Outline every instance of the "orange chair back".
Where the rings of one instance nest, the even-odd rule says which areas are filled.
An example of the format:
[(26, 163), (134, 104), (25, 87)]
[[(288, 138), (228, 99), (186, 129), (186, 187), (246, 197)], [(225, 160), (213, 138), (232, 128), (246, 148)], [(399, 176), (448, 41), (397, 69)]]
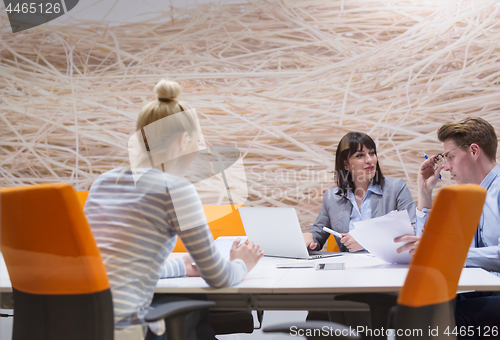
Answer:
[(22, 292), (33, 294), (84, 294), (102, 291), (109, 288), (108, 278), (99, 252), (75, 190), (69, 184), (46, 184), (0, 189), (0, 206), (1, 212), (0, 245), (7, 267), (13, 288)]
[(332, 235), (330, 235), (328, 239), (327, 246), (327, 251), (332, 252), (340, 252), (340, 250), (338, 246), (334, 236)]
[(486, 190), (479, 185), (456, 185), (444, 188), (440, 190), (430, 214), (416, 253), (410, 265), (409, 272), (404, 285), (398, 297), (398, 303), (405, 306), (418, 307), (437, 304), (449, 301), (455, 298), (459, 279), (471, 243), (477, 228), (486, 196)]
[(80, 204), (82, 208), (83, 208), (86, 202), (87, 196), (88, 198), (89, 191), (77, 191), (76, 193)]
[[(246, 235), (238, 209), (241, 205), (204, 205), (203, 208), (211, 231), (214, 238), (215, 239), (220, 236), (242, 236)], [(173, 251), (176, 252), (187, 252), (180, 238), (178, 238), (176, 245)]]

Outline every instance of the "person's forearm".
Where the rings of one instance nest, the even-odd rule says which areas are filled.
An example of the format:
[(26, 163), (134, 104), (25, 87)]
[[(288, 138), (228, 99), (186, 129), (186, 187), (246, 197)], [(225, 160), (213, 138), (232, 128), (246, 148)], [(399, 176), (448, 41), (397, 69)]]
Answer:
[(313, 225), (313, 226), (309, 232), (310, 233), (312, 234), (314, 242), (318, 244), (315, 250), (320, 250), (323, 246), (326, 241), (327, 237), (328, 239), (329, 234), (324, 231), (323, 230), (321, 226), (317, 225)]
[(429, 190), (421, 190), (421, 188), (418, 192), (418, 210), (420, 210), (420, 211), (425, 208), (430, 209), (432, 208), (432, 190), (428, 191)]
[(429, 209), (424, 209), (417, 215), (416, 220), (416, 233), (415, 235), (420, 237), (422, 236), (425, 224), (428, 217)]
[(160, 270), (160, 278), (170, 278), (184, 276), (186, 275), (186, 268), (182, 258), (178, 258), (176, 259), (170, 260), (166, 260), (163, 264)]
[(239, 283), (247, 273), (246, 266), (244, 262), (240, 260), (230, 262), (223, 258), (217, 249), (213, 244), (212, 236), (207, 224), (202, 226), (177, 232), (189, 253), (195, 262), (201, 276), (211, 287), (220, 288), (230, 286)]
[(491, 271), (500, 272), (500, 248), (496, 246), (489, 246), (491, 247), (471, 248), (469, 251), (467, 256), (466, 265), (474, 267), (480, 267), (486, 270)]

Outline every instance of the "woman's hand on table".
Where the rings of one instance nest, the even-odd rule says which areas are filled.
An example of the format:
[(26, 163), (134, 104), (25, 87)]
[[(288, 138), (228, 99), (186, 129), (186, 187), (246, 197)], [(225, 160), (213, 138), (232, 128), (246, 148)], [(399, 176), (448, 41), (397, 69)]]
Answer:
[(188, 254), (182, 256), (182, 258), (186, 268), (186, 275), (192, 277), (198, 277), (201, 275), (200, 274), (196, 266), (194, 264), (193, 266), (194, 261), (190, 255)]
[(247, 272), (249, 272), (254, 268), (258, 261), (262, 258), (264, 254), (263, 250), (259, 250), (259, 246), (250, 241), (245, 242), (240, 245), (239, 246), (240, 240), (239, 238), (233, 242), (230, 253), (230, 261), (237, 259), (241, 259), (245, 264), (247, 268)]

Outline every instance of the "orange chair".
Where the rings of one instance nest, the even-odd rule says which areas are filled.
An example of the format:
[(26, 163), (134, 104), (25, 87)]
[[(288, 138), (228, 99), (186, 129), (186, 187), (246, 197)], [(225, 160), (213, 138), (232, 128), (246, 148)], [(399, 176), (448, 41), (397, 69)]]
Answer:
[[(112, 340), (114, 336), (113, 303), (105, 267), (87, 221), (83, 213), (82, 207), (88, 193), (78, 194), (69, 184), (47, 184), (40, 185), (0, 189), (0, 248), (7, 266), (12, 286), (14, 299), (14, 311), (13, 340)], [(190, 311), (215, 306), (214, 302), (190, 300), (165, 304), (150, 312), (146, 317), (151, 321), (165, 318), (167, 337), (173, 340), (184, 339), (184, 318)]]
[(89, 191), (77, 191), (76, 193), (80, 204), (83, 209), (84, 206), (89, 193)]
[(409, 272), (404, 285), (398, 297), (398, 307), (395, 322), (396, 328), (409, 329), (424, 326), (439, 327), (439, 337), (450, 339), (448, 335), (442, 333), (449, 325), (452, 330), (455, 325), (453, 302), (456, 296), (458, 283), (470, 246), (478, 225), (486, 196), (486, 189), (477, 185), (454, 185), (440, 190), (428, 220), (417, 251), (411, 263)]
[(455, 298), (459, 279), (466, 257), (480, 218), (486, 195), (486, 190), (478, 185), (455, 185), (441, 189), (436, 199), (418, 247), (418, 250), (410, 264), (410, 269), (404, 285), (396, 300), (394, 296), (379, 294), (348, 294), (337, 297), (338, 300), (348, 300), (369, 303), (373, 329), (388, 326), (388, 312), (393, 305), (398, 304), (398, 311), (396, 315), (397, 327), (408, 329), (413, 325), (418, 328), (423, 325), (444, 326), (443, 330), (448, 326), (454, 325), (453, 309), (452, 305)]
[(74, 189), (68, 184), (48, 184), (42, 185), (1, 189), (1, 221), (0, 248), (4, 257), (12, 284), (14, 301), (14, 310), (13, 339), (113, 339), (114, 324), (112, 299), (106, 271), (92, 234), (76, 196)]
[[(486, 195), (486, 189), (480, 186), (471, 184), (450, 186), (441, 189), (436, 199), (426, 225), (416, 253), (411, 262), (405, 283), (396, 300), (394, 296), (383, 294), (343, 294), (336, 299), (369, 303), (372, 321), (371, 329), (391, 328), (401, 330), (412, 330), (419, 329), (424, 332), (417, 339), (453, 339), (457, 337), (452, 334), (442, 334), (447, 328), (452, 331), (455, 324), (453, 302), (456, 296), (459, 278), (481, 215)], [(307, 323), (293, 325), (299, 329), (320, 329), (325, 326), (336, 328), (340, 325), (332, 323)], [(290, 325), (282, 324), (265, 329), (264, 332), (289, 332)], [(393, 304), (398, 304), (393, 325), (388, 324), (389, 316), (387, 312)], [(435, 329), (439, 328), (439, 334), (430, 334), (429, 328)], [(384, 305), (380, 309), (378, 303)]]
[(336, 241), (335, 237), (332, 235), (330, 235), (328, 239), (327, 246), (327, 251), (330, 252), (340, 252), (340, 250)]

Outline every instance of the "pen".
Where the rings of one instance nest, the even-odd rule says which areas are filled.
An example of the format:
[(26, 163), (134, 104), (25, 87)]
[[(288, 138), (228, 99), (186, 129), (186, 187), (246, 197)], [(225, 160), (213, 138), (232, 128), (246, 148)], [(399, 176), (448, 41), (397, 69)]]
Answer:
[[(426, 159), (430, 158), (425, 154), (427, 153), (423, 152), (425, 159)], [(439, 180), (443, 179), (441, 178), (441, 174), (439, 174)]]
[(342, 238), (343, 237), (342, 234), (335, 231), (326, 227), (323, 227), (323, 230), (339, 238)]

